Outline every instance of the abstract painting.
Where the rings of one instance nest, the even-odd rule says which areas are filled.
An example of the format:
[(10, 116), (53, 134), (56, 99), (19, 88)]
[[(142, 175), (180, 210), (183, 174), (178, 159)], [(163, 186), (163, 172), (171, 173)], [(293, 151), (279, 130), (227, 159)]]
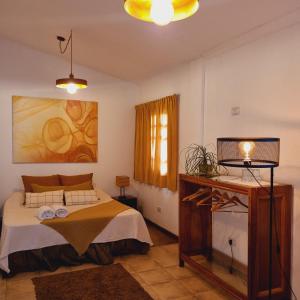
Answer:
[(98, 103), (75, 100), (64, 100), (18, 96), (13, 96), (12, 102), (13, 110), (13, 161), (16, 163), (70, 163), (97, 162), (98, 140)]

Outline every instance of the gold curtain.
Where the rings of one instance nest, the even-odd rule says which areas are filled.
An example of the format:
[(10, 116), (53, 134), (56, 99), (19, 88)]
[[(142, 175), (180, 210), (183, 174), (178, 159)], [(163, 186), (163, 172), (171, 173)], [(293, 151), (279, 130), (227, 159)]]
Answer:
[(162, 188), (167, 188), (173, 191), (177, 190), (178, 155), (178, 96), (174, 95), (165, 97), (161, 99), (136, 106), (135, 150), (134, 175), (134, 179), (140, 182), (153, 185)]

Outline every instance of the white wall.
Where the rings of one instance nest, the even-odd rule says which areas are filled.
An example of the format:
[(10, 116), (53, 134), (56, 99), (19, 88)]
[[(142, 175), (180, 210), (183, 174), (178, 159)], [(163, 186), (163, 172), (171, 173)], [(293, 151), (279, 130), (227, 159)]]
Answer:
[[(203, 134), (202, 129), (203, 118), (202, 103), (202, 87), (203, 83), (201, 61), (199, 60), (191, 64), (187, 64), (157, 76), (140, 84), (141, 90), (141, 97), (139, 102), (141, 103), (157, 99), (169, 95), (176, 94), (180, 94), (180, 108), (179, 149), (181, 151), (185, 147), (191, 143), (201, 143)], [(169, 191), (165, 189), (161, 189), (142, 184), (137, 184), (138, 195), (143, 207), (143, 212), (145, 217), (174, 233), (178, 235), (178, 194)], [(184, 162), (182, 154), (179, 165), (179, 171), (183, 173), (184, 167)], [(156, 209), (161, 207), (161, 213)]]
[[(294, 184), (295, 190), (294, 203), (293, 260), (293, 286), (300, 296), (299, 280), (300, 276), (300, 255), (298, 250), (300, 246), (299, 232), (300, 228), (300, 123), (300, 57), (299, 53), (300, 45), (300, 25), (269, 36), (256, 42), (214, 58), (206, 62), (206, 81), (205, 114), (206, 118), (205, 131), (205, 143), (215, 142), (217, 137), (226, 136), (273, 136), (281, 138), (281, 145), (280, 166), (275, 172), (277, 182)], [(236, 248), (241, 253), (248, 252), (243, 242), (247, 231), (244, 221), (239, 226), (239, 233)], [(232, 117), (230, 113), (232, 106), (240, 106), (241, 112), (240, 116)], [(223, 226), (222, 234), (226, 235), (231, 234), (234, 228)], [(218, 246), (222, 247), (221, 239)], [(240, 230), (245, 229), (244, 235)], [(270, 175), (266, 172), (265, 178)]]
[[(192, 143), (204, 144), (215, 143), (217, 137), (226, 135), (277, 136), (281, 137), (281, 166), (276, 171), (276, 181), (294, 184), (295, 190), (294, 204), (293, 271), (293, 285), (299, 296), (300, 288), (295, 282), (300, 279), (300, 239), (296, 232), (300, 230), (300, 140), (300, 121), (299, 117), (300, 105), (300, 26), (296, 26), (210, 59), (191, 62), (140, 83), (138, 90), (135, 85), (115, 79), (79, 66), (75, 68), (75, 73), (89, 80), (90, 88), (77, 94), (76, 99), (99, 100), (99, 162), (95, 164), (36, 164), (32, 165), (20, 164), (12, 164), (12, 131), (11, 96), (16, 95), (67, 98), (68, 94), (53, 87), (55, 79), (67, 74), (68, 63), (58, 58), (35, 51), (0, 38), (0, 136), (1, 142), (0, 155), (0, 204), (13, 190), (21, 188), (20, 174), (76, 173), (95, 172), (96, 183), (109, 192), (117, 192), (114, 183), (114, 176), (118, 174), (133, 174), (134, 111), (133, 105), (175, 93), (180, 94), (180, 150)], [(174, 233), (178, 233), (178, 194), (139, 184), (135, 184), (146, 217)], [(242, 262), (245, 256), (245, 221), (236, 220), (240, 231), (234, 231), (234, 226), (222, 227), (214, 241), (220, 249), (224, 248), (228, 237), (234, 237), (236, 242), (235, 251)], [(231, 117), (230, 112), (232, 106), (241, 106), (241, 116)], [(183, 157), (180, 158), (180, 172), (184, 172)], [(161, 213), (157, 212), (157, 207), (161, 207)], [(219, 220), (223, 225), (225, 221)]]
[[(94, 180), (96, 185), (111, 193), (119, 193), (114, 183), (116, 175), (127, 174), (132, 177), (133, 173), (134, 114), (133, 104), (138, 94), (138, 90), (136, 86), (130, 83), (119, 80), (80, 66), (75, 66), (74, 72), (78, 77), (85, 78), (89, 81), (89, 88), (73, 96), (55, 87), (55, 79), (69, 75), (69, 63), (61, 58), (41, 53), (11, 41), (0, 38), (0, 139), (1, 143), (0, 152), (0, 207), (11, 192), (22, 188), (21, 175), (26, 174), (36, 175), (63, 174), (77, 174), (89, 172), (94, 172)], [(98, 163), (84, 164), (12, 164), (12, 95), (50, 97), (66, 99), (94, 100), (99, 102), (99, 136)]]
[[(293, 228), (293, 287), (300, 296), (300, 287), (296, 284), (300, 277), (300, 239), (297, 233), (300, 229), (300, 114), (300, 26), (295, 26), (274, 34), (267, 36), (252, 43), (209, 59), (195, 61), (154, 77), (141, 83), (141, 102), (153, 99), (173, 93), (181, 93), (180, 114), (180, 149), (187, 145), (195, 142), (201, 144), (216, 143), (216, 138), (223, 136), (277, 136), (281, 138), (281, 157), (280, 166), (276, 171), (276, 181), (293, 184), (295, 188)], [(144, 207), (146, 217), (173, 232), (177, 233), (178, 220), (177, 215), (178, 204), (177, 194), (171, 195), (158, 189), (143, 186), (138, 188)], [(246, 261), (247, 253), (247, 218), (243, 216), (230, 217), (224, 215), (215, 216), (214, 238), (213, 242), (215, 247), (223, 251), (230, 251), (227, 242), (229, 237), (234, 238), (234, 249), (235, 257), (241, 261)], [(231, 110), (232, 106), (240, 106), (241, 112), (239, 116), (231, 117)], [(156, 210), (156, 206), (163, 206), (161, 215)], [(205, 78), (205, 88), (202, 90), (203, 78)], [(204, 105), (204, 115), (202, 115), (202, 105)], [(204, 137), (202, 141), (202, 131), (204, 131)], [(203, 127), (201, 121), (205, 118)], [(183, 161), (181, 157), (181, 170)], [(267, 179), (268, 174), (264, 173)]]

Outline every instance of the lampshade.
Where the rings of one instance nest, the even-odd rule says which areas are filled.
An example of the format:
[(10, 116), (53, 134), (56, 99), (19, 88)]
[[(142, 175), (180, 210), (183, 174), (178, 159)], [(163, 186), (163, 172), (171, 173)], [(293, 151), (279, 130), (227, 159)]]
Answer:
[(270, 168), (279, 166), (280, 142), (280, 138), (243, 138), (225, 137), (223, 138), (217, 138), (217, 156), (218, 164), (223, 166), (245, 168)]
[(128, 187), (130, 184), (130, 178), (127, 176), (116, 176), (116, 185), (121, 188), (126, 187)]
[(83, 89), (87, 88), (88, 85), (87, 80), (83, 79), (75, 78), (73, 74), (73, 33), (71, 29), (71, 31), (68, 40), (66, 43), (64, 50), (62, 46), (62, 45), (66, 40), (65, 38), (61, 36), (57, 36), (57, 39), (59, 42), (60, 53), (63, 54), (65, 53), (69, 46), (70, 44), (70, 52), (71, 56), (70, 63), (70, 74), (68, 78), (64, 78), (58, 79), (56, 81), (56, 86), (57, 88), (66, 89), (70, 94), (74, 94), (79, 89)]
[(165, 25), (172, 21), (177, 21), (185, 19), (191, 16), (196, 13), (199, 7), (199, 1), (197, 0), (139, 0), (124, 0), (124, 8), (127, 13), (132, 16), (143, 21), (157, 23), (158, 25)]
[(72, 84), (74, 87), (75, 91), (78, 89), (82, 89), (87, 88), (88, 84), (87, 85), (87, 80), (75, 78), (73, 78), (75, 77), (70, 75), (70, 77), (68, 78), (57, 79), (56, 82), (56, 87), (59, 88), (68, 89), (68, 88), (72, 89)]

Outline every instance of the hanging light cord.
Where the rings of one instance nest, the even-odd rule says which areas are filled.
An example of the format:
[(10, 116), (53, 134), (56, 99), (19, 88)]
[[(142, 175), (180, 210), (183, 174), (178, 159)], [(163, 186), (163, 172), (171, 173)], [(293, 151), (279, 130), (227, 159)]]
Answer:
[[(280, 249), (279, 238), (277, 222), (276, 215), (276, 205), (274, 205), (273, 215), (275, 215), (275, 217), (273, 218), (275, 221), (275, 228), (276, 242), (276, 246), (277, 250), (276, 252), (278, 261), (280, 268), (280, 270), (287, 284), (289, 289), (292, 293), (294, 297), (295, 300), (299, 299), (296, 296), (291, 284), (287, 277), (287, 276), (283, 268), (281, 263), (279, 254), (281, 250)], [(269, 189), (263, 186), (253, 173), (250, 168), (247, 168), (247, 169), (254, 179), (259, 186), (269, 195)]]
[(72, 64), (73, 56), (72, 45), (73, 41), (72, 36), (72, 29), (71, 31), (66, 44), (64, 48), (62, 46), (62, 42), (65, 42), (66, 39), (64, 37), (58, 36), (57, 37), (57, 38), (59, 42), (60, 53), (63, 54), (65, 53), (68, 48), (68, 47), (70, 43), (71, 50), (70, 48), (71, 56), (71, 71), (70, 76), (73, 76), (73, 69)]

